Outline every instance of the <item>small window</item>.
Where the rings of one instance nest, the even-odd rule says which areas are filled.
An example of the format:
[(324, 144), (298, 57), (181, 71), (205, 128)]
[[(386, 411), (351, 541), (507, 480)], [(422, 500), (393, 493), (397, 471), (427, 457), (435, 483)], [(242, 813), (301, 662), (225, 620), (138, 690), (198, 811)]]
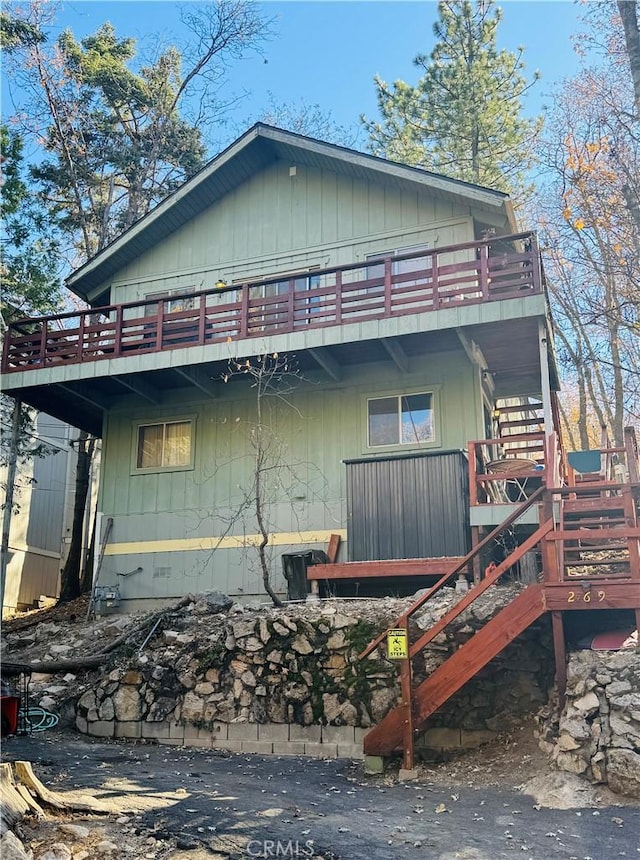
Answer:
[(178, 420), (149, 424), (137, 425), (137, 441), (135, 467), (138, 470), (153, 470), (190, 468), (192, 464), (192, 434), (193, 424), (192, 420)]
[[(194, 305), (194, 297), (187, 294), (195, 292), (193, 287), (184, 287), (186, 288), (149, 293), (145, 294), (145, 300), (158, 299), (164, 299), (164, 313), (170, 313), (184, 311), (193, 309)], [(149, 306), (148, 312), (153, 313), (157, 312), (157, 306)]]
[(408, 395), (401, 395), (368, 400), (368, 447), (400, 445), (412, 445), (434, 441), (435, 437), (433, 415), (433, 399), (431, 393), (419, 393)]

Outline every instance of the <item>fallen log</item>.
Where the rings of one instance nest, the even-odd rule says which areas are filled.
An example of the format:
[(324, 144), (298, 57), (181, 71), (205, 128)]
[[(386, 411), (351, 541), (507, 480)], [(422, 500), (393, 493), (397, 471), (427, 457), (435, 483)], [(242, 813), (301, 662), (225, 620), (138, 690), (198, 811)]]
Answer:
[(75, 669), (83, 669), (97, 668), (103, 665), (110, 654), (126, 643), (132, 638), (146, 629), (150, 628), (165, 615), (174, 612), (195, 601), (194, 595), (187, 595), (175, 604), (151, 614), (143, 620), (129, 629), (102, 649), (99, 653), (82, 657), (63, 659), (52, 661), (39, 661), (30, 664), (32, 672), (47, 674), (54, 674), (58, 672), (71, 671)]

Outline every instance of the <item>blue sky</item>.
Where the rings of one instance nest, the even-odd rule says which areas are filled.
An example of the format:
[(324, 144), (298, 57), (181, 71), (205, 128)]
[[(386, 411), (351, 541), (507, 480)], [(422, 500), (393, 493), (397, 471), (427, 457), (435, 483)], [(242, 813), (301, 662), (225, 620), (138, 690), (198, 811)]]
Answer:
[[(405, 2), (401, 0), (297, 2), (263, 2), (265, 13), (274, 19), (274, 39), (264, 46), (264, 55), (236, 63), (229, 72), (229, 90), (238, 95), (248, 93), (234, 108), (232, 123), (219, 143), (225, 143), (262, 114), (272, 92), (275, 102), (319, 104), (340, 125), (357, 127), (359, 114), (376, 115), (374, 80), (375, 73), (390, 81), (401, 78), (414, 83), (418, 74), (411, 61), (417, 53), (429, 53), (433, 44), (432, 25), (436, 18), (436, 2)], [(555, 82), (575, 71), (578, 63), (570, 38), (579, 28), (579, 4), (555, 0), (507, 0), (501, 4), (504, 17), (499, 29), (500, 46), (514, 50), (525, 45), (527, 72), (539, 69), (543, 76), (528, 99), (527, 113), (539, 112)], [(109, 2), (77, 1), (63, 2), (56, 29), (70, 28), (79, 38), (93, 31), (108, 19), (120, 35), (133, 35), (142, 44), (168, 43), (181, 31), (179, 4), (165, 0), (113, 0)], [(364, 136), (361, 132), (357, 145), (364, 146)]]

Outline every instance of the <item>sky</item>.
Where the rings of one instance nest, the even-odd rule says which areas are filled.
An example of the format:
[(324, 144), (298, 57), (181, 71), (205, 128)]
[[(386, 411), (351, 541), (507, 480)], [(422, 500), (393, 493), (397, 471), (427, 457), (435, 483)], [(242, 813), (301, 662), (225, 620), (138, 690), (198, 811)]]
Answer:
[[(429, 53), (434, 42), (432, 26), (438, 15), (436, 2), (404, 2), (400, 0), (367, 0), (307, 2), (262, 2), (265, 14), (273, 19), (273, 38), (263, 46), (263, 55), (237, 62), (229, 70), (228, 92), (240, 97), (219, 140), (211, 145), (225, 145), (260, 117), (271, 99), (295, 107), (302, 102), (319, 105), (337, 124), (354, 130), (353, 146), (364, 148), (366, 136), (358, 130), (360, 113), (374, 118), (377, 114), (373, 78), (377, 74), (389, 82), (400, 78), (414, 84), (419, 74), (411, 62), (417, 53)], [(498, 30), (500, 46), (513, 50), (524, 45), (526, 70), (530, 75), (537, 69), (543, 74), (525, 103), (525, 113), (536, 114), (548, 103), (554, 83), (576, 71), (578, 63), (570, 38), (579, 28), (579, 3), (556, 0), (503, 0), (503, 20)], [(110, 20), (120, 36), (132, 36), (148, 47), (178, 39), (182, 31), (180, 5), (169, 0), (113, 0), (104, 3), (91, 0), (70, 0), (63, 2), (52, 36), (68, 26), (78, 38), (93, 32), (100, 24)]]

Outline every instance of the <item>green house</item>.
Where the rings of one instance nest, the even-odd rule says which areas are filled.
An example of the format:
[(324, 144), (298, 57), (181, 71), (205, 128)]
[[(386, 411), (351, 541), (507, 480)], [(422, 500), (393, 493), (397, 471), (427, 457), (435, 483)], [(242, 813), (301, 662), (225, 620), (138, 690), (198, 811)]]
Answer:
[(88, 304), (88, 310), (13, 323), (6, 335), (2, 363), (4, 392), (104, 439), (99, 505), (106, 542), (97, 583), (115, 589), (126, 609), (214, 588), (244, 599), (265, 599), (257, 548), (261, 538), (255, 502), (258, 475), (271, 584), (279, 594), (287, 593), (281, 557), (326, 549), (333, 534), (341, 538), (336, 564), (321, 570), (319, 581), (395, 590), (399, 581), (388, 577), (439, 573), (542, 481), (551, 482), (557, 469), (555, 374), (544, 279), (534, 233), (520, 233), (507, 195), (258, 123), (129, 230), (70, 276), (67, 286)]

